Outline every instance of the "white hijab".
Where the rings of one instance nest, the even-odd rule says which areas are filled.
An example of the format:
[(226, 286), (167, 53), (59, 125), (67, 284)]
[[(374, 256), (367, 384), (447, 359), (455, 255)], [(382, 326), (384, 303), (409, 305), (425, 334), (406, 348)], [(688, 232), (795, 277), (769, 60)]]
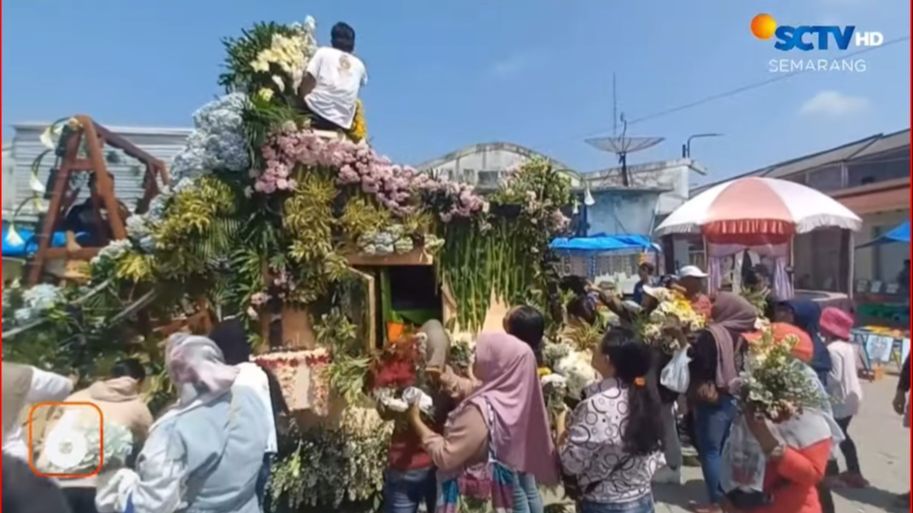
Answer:
[(168, 338), (165, 353), (165, 365), (170, 378), (178, 390), (179, 397), (176, 405), (156, 421), (156, 425), (168, 418), (216, 399), (229, 391), (239, 373), (239, 368), (225, 364), (223, 354), (216, 344), (210, 338), (184, 333), (177, 333)]

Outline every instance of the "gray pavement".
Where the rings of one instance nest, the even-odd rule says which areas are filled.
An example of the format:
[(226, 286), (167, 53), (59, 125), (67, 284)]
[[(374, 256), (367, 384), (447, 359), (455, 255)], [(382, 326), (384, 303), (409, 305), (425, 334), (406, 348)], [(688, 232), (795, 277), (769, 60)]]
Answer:
[[(857, 446), (863, 473), (871, 483), (870, 488), (860, 490), (844, 488), (834, 490), (836, 513), (879, 512), (891, 512), (904, 511), (892, 507), (895, 495), (910, 489), (910, 446), (909, 431), (903, 428), (900, 416), (896, 415), (891, 406), (897, 382), (896, 376), (889, 375), (874, 383), (863, 383), (865, 397), (860, 415), (852, 420), (849, 431)], [(656, 509), (658, 513), (685, 513), (690, 501), (705, 501), (705, 493), (701, 473), (699, 467), (686, 467), (683, 471), (684, 484), (680, 486), (666, 485), (655, 485), (654, 493), (657, 503)], [(554, 494), (545, 493), (546, 504), (554, 504), (560, 501)], [(841, 459), (840, 470), (846, 469)]]

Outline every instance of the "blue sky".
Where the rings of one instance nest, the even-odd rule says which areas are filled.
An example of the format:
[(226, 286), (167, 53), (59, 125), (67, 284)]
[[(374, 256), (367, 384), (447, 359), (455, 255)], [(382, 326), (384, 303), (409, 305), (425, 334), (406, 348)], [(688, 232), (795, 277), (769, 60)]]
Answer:
[[(856, 24), (859, 30), (880, 30), (888, 40), (909, 35), (910, 4), (905, 0), (843, 0), (763, 1), (697, 0), (688, 2), (632, 1), (409, 1), (217, 2), (212, 0), (136, 2), (90, 0), (59, 2), (4, 1), (2, 23), (2, 80), (3, 140), (12, 138), (11, 123), (48, 120), (81, 111), (108, 125), (189, 126), (192, 110), (221, 92), (216, 83), (223, 56), (220, 40), (259, 20), (294, 21), (315, 15), (322, 43), (334, 21), (345, 20), (357, 29), (357, 52), (367, 63), (370, 81), (363, 93), (373, 145), (400, 162), (415, 164), (476, 142), (504, 140), (532, 147), (583, 171), (616, 164), (614, 156), (591, 149), (583, 138), (612, 132), (611, 76), (617, 74), (619, 109), (631, 120), (770, 77), (768, 59), (799, 55), (773, 50), (773, 41), (757, 41), (749, 31), (751, 17), (768, 11), (780, 24)], [(695, 132), (723, 132), (726, 137), (696, 141), (691, 152), (717, 179), (870, 135), (909, 127), (909, 41), (866, 54), (866, 73), (815, 73), (802, 75), (728, 98), (630, 126), (629, 134), (667, 137), (661, 146), (629, 157), (629, 162), (678, 157), (682, 141)], [(823, 55), (840, 58), (838, 50)]]

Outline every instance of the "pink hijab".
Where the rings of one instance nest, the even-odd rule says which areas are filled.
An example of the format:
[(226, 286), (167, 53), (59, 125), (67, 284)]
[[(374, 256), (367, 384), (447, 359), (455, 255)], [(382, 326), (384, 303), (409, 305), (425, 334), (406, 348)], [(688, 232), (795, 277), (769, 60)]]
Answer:
[(559, 483), (556, 453), (550, 433), (548, 419), (537, 371), (536, 358), (528, 345), (513, 336), (503, 333), (484, 333), (479, 336), (475, 349), (475, 376), (482, 384), (465, 399), (451, 416), (469, 404), (475, 405), (483, 415), (489, 425), (486, 403), (492, 406), (495, 426), (489, 426), (493, 451), (497, 459), (516, 471), (534, 474), (539, 484), (552, 485)]

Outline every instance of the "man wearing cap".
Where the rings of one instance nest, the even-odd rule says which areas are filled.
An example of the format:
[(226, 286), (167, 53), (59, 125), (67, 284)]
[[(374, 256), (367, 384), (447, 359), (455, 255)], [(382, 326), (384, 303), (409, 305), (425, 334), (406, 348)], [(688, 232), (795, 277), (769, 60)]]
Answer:
[(709, 320), (712, 307), (712, 303), (707, 295), (703, 293), (704, 280), (709, 276), (698, 267), (694, 265), (688, 265), (680, 268), (678, 284), (684, 289), (686, 296), (691, 303), (692, 307), (698, 314), (703, 315), (705, 319)]
[[(861, 488), (868, 486), (868, 482), (862, 477), (856, 447), (848, 432), (848, 427), (852, 418), (859, 412), (863, 396), (863, 392), (858, 376), (858, 354), (854, 346), (848, 341), (855, 320), (850, 314), (834, 307), (828, 307), (823, 310), (819, 323), (819, 329), (825, 340), (832, 364), (827, 377), (827, 390), (831, 399), (834, 417), (843, 432), (845, 438), (840, 444), (840, 448), (844, 455), (848, 471), (839, 475), (839, 480), (852, 487)], [(830, 460), (829, 474), (833, 475), (838, 470), (836, 461)]]

